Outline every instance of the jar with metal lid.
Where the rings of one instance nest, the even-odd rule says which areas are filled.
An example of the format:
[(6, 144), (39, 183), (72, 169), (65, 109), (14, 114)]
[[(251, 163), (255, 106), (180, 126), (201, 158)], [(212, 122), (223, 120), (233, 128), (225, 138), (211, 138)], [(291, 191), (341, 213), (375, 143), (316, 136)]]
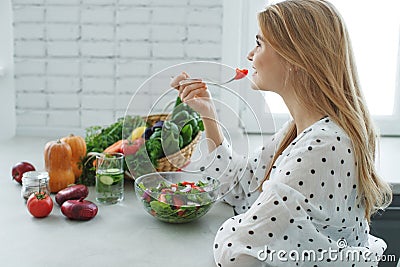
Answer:
[(22, 180), (22, 184), (21, 195), (26, 201), (32, 193), (39, 192), (39, 191), (44, 192), (48, 194), (50, 194), (49, 183), (49, 176), (48, 172), (31, 171), (23, 174)]

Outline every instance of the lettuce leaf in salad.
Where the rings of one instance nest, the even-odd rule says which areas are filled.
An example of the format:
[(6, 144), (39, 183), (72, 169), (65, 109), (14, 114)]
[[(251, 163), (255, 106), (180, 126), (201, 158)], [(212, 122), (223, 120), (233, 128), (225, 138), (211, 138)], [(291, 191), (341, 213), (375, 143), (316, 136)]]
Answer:
[(176, 212), (171, 208), (170, 204), (167, 204), (162, 202), (156, 201), (152, 201), (150, 204), (151, 207), (158, 215), (163, 216), (167, 216), (172, 214)]

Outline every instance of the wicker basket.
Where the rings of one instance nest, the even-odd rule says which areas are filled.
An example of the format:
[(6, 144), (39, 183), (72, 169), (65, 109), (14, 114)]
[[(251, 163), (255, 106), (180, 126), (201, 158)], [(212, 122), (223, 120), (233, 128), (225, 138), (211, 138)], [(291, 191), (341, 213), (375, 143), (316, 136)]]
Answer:
[[(201, 135), (201, 131), (199, 131), (196, 137), (192, 140), (190, 144), (189, 144), (179, 151), (175, 153), (162, 158), (158, 160), (158, 165), (156, 169), (159, 172), (175, 171), (184, 166), (190, 161), (191, 156), (197, 145), (200, 139)], [(152, 125), (156, 122), (160, 120), (165, 120), (169, 119), (170, 114), (166, 113), (162, 113), (158, 114), (153, 114), (143, 118), (148, 124)]]

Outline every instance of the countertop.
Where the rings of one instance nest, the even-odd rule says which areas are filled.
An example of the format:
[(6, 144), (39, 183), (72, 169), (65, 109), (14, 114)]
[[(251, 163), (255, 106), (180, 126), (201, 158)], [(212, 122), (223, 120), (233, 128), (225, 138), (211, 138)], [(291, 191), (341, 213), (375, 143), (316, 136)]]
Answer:
[[(11, 179), (11, 166), (19, 161), (29, 161), (38, 169), (43, 167), (42, 151), (49, 138), (23, 138), (18, 137), (4, 142), (0, 142), (0, 186), (2, 203), (0, 205), (0, 267), (27, 266), (34, 267), (38, 266), (61, 267), (66, 266), (83, 267), (138, 266), (142, 267), (161, 266), (165, 267), (172, 266), (210, 267), (215, 266), (213, 258), (213, 242), (215, 234), (223, 222), (234, 214), (232, 208), (222, 203), (216, 203), (207, 214), (198, 220), (187, 224), (169, 224), (161, 222), (146, 213), (134, 194), (132, 180), (125, 181), (125, 198), (121, 203), (113, 205), (98, 205), (99, 209), (97, 216), (91, 220), (85, 222), (69, 220), (61, 214), (60, 207), (55, 203), (52, 213), (48, 217), (41, 219), (33, 218), (28, 212), (25, 205), (25, 200), (21, 198), (20, 193), (21, 186)], [(89, 200), (94, 201), (94, 188), (90, 186)]]
[[(100, 204), (98, 215), (92, 220), (85, 222), (71, 221), (62, 215), (59, 207), (56, 203), (49, 217), (41, 219), (33, 218), (28, 212), (25, 206), (25, 202), (20, 195), (21, 186), (11, 179), (11, 166), (20, 161), (29, 161), (39, 170), (43, 170), (43, 150), (45, 143), (52, 138), (34, 137), (16, 137), (11, 139), (0, 142), (0, 186), (2, 201), (0, 205), (0, 266), (4, 267), (23, 266), (56, 266), (60, 267), (67, 266), (84, 267), (135, 266), (145, 267), (158, 266), (181, 266), (202, 267), (215, 266), (213, 259), (213, 242), (215, 234), (223, 222), (233, 215), (231, 207), (222, 203), (216, 203), (209, 212), (197, 221), (191, 223), (175, 225), (161, 222), (148, 215), (135, 197), (133, 189), (133, 182), (128, 180), (125, 184), (125, 198), (120, 204), (105, 206)], [(399, 162), (400, 138), (384, 138), (381, 142), (379, 168), (381, 175), (391, 183), (395, 194), (400, 194), (400, 179), (397, 168)], [(91, 187), (88, 199), (94, 201), (93, 187)], [(252, 137), (253, 141), (257, 141), (257, 137)]]

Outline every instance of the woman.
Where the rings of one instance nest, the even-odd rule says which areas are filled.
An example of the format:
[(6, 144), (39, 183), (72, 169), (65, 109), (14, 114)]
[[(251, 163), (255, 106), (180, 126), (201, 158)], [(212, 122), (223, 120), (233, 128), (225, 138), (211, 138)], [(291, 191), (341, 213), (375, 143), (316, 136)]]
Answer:
[(210, 175), (219, 176), (222, 183), (235, 186), (223, 199), (233, 206), (238, 215), (227, 220), (217, 232), (214, 247), (214, 255), (217, 266), (349, 266), (355, 263), (375, 266), (377, 262), (366, 262), (382, 255), (386, 245), (384, 241), (369, 235), (369, 223), (371, 215), (380, 208), (385, 208), (391, 201), (391, 188), (377, 176), (374, 165), (376, 141), (377, 137), (359, 85), (348, 33), (342, 19), (335, 8), (328, 2), (321, 0), (290, 0), (268, 6), (265, 10), (258, 14), (259, 32), (256, 38), (257, 46), (247, 55), (254, 68), (253, 89), (275, 92), (282, 97), (293, 119), (279, 131), (253, 156), (247, 158), (246, 168), (239, 167), (244, 158), (234, 154), (218, 127), (212, 101), (206, 85), (200, 81), (184, 81), (189, 77), (185, 72), (175, 78), (170, 84), (178, 89), (181, 99), (201, 114), (203, 118), (210, 149), (217, 156), (207, 171)]

